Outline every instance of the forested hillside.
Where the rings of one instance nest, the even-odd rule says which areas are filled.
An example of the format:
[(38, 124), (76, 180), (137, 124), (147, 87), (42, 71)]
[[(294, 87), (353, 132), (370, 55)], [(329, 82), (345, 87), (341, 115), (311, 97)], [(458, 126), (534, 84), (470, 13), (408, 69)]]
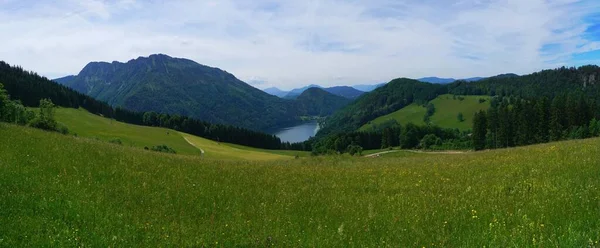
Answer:
[[(599, 80), (600, 70), (597, 66), (585, 66), (578, 68), (562, 68), (543, 71), (523, 76), (512, 74), (505, 74), (475, 82), (458, 81), (447, 85), (433, 85), (404, 80), (394, 80), (386, 86), (366, 95), (328, 119), (319, 139), (312, 142), (317, 153), (338, 152), (351, 152), (356, 145), (368, 149), (393, 147), (432, 149), (490, 149), (528, 145), (563, 140), (596, 137), (600, 135), (600, 84)], [(399, 124), (404, 121), (385, 121), (378, 124), (377, 130), (356, 131), (356, 125), (386, 114), (386, 112), (414, 102), (423, 105), (433, 97), (446, 92), (452, 93), (456, 97), (463, 95), (492, 95), (489, 111), (478, 111), (472, 118), (472, 131), (461, 132), (455, 129), (443, 129), (427, 119), (427, 114), (422, 118), (427, 125)], [(427, 111), (436, 112), (435, 105), (430, 103), (427, 107)], [(491, 99), (479, 97), (482, 104)], [(363, 137), (378, 137), (382, 140), (367, 139)], [(466, 118), (456, 115), (456, 122)]]
[[(255, 147), (273, 149), (290, 148), (295, 147), (289, 144), (282, 144), (279, 138), (271, 135), (243, 128), (220, 124), (216, 124), (180, 115), (173, 115), (151, 111), (147, 112), (137, 112), (119, 108), (113, 108), (107, 104), (68, 88), (46, 78), (18, 67), (13, 67), (0, 61), (0, 80), (12, 100), (17, 100), (29, 107), (38, 107), (41, 99), (48, 99), (58, 106), (70, 108), (83, 108), (94, 114), (128, 123), (142, 125), (164, 127), (182, 131), (202, 137), (218, 141)], [(307, 149), (299, 146), (296, 149)]]
[(459, 81), (448, 85), (449, 92), (454, 94), (469, 95), (479, 95), (481, 94), (495, 96), (544, 97), (552, 98), (559, 95), (573, 93), (582, 93), (587, 97), (597, 101), (600, 100), (600, 67), (592, 65), (575, 68), (574, 67), (568, 68), (564, 67), (550, 70), (545, 70), (527, 75), (519, 76), (512, 74), (507, 74), (489, 78), (474, 82)]
[(300, 108), (305, 111), (303, 114), (309, 116), (326, 116), (330, 115), (339, 109), (347, 105), (352, 100), (339, 96), (335, 95), (324, 90), (319, 88), (313, 87), (315, 88), (310, 88), (305, 91), (299, 96), (297, 97), (296, 101)]
[(420, 82), (412, 79), (401, 78), (393, 80), (387, 84), (371, 92), (364, 95), (344, 108), (337, 112), (328, 119), (318, 134), (320, 136), (341, 132), (348, 132), (355, 131), (363, 125), (376, 118), (396, 111), (415, 102), (425, 103), (433, 99), (438, 96), (447, 92), (447, 88), (440, 85)]

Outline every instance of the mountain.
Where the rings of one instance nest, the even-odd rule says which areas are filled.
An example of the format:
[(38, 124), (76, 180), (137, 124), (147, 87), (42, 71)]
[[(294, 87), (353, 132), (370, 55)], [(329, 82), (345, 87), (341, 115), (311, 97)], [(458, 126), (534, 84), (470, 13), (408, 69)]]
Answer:
[(325, 88), (317, 85), (312, 84), (301, 88), (294, 89), (288, 92), (283, 98), (288, 99), (295, 99), (305, 91), (311, 88), (319, 88), (324, 90), (332, 94), (343, 97), (349, 99), (354, 99), (365, 93), (365, 92), (356, 89), (352, 87), (346, 86), (337, 86)]
[(352, 87), (346, 86), (333, 86), (335, 87), (324, 88), (324, 90), (334, 95), (349, 99), (355, 99), (364, 94), (366, 92), (360, 91)]
[[(417, 79), (418, 81), (430, 83), (439, 84), (447, 84), (452, 83), (459, 80), (452, 78), (448, 78), (430, 77), (427, 77), (423, 78)], [(473, 78), (459, 79), (460, 80), (469, 82), (473, 82), (478, 81), (484, 79), (483, 77), (471, 77)]]
[(264, 89), (263, 91), (271, 95), (273, 95), (282, 98), (289, 93), (288, 91), (284, 91), (279, 89), (280, 88), (272, 87), (270, 88)]
[(166, 55), (158, 54), (131, 60), (126, 63), (114, 62), (110, 63), (102, 62), (92, 62), (85, 66), (77, 76), (62, 78), (55, 81), (100, 100), (105, 101), (112, 105), (135, 111), (154, 111), (164, 113), (185, 115), (209, 122), (228, 124), (258, 130), (265, 130), (269, 128), (289, 125), (295, 123), (298, 119), (298, 114), (302, 112), (294, 102), (284, 100), (261, 91), (241, 81), (231, 74), (223, 70), (202, 65), (187, 59), (173, 58)]
[(312, 84), (301, 88), (297, 88), (290, 91), (282, 98), (289, 99), (295, 99), (300, 95), (306, 90), (310, 88), (321, 88), (323, 87), (316, 85)]
[(335, 95), (317, 87), (309, 88), (297, 97), (297, 103), (300, 105), (301, 109), (306, 110), (305, 115), (310, 116), (326, 116), (330, 115), (339, 109), (345, 106), (352, 101), (350, 99)]
[(437, 84), (447, 84), (456, 81), (456, 79), (452, 78), (446, 78), (430, 77), (427, 77), (423, 78), (417, 79), (418, 81), (430, 83)]
[(362, 84), (364, 85), (357, 85), (351, 86), (354, 88), (360, 91), (365, 92), (370, 92), (386, 84), (387, 83), (379, 83), (381, 84), (368, 85)]
[(71, 83), (76, 77), (75, 75), (71, 75), (60, 78), (52, 80), (60, 84), (65, 85), (70, 85)]

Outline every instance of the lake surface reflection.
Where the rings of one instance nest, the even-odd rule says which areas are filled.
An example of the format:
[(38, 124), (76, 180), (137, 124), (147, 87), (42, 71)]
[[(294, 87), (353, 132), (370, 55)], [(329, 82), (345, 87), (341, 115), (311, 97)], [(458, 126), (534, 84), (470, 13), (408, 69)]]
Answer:
[(296, 126), (278, 129), (271, 133), (275, 135), (280, 138), (282, 142), (288, 142), (293, 143), (306, 141), (311, 137), (315, 136), (315, 135), (319, 129), (318, 121), (314, 121), (306, 122)]

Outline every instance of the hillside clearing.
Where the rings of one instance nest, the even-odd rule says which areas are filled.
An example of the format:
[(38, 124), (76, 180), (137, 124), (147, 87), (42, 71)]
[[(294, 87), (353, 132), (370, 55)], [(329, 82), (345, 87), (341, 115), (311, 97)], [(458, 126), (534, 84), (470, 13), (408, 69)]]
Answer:
[(120, 140), (123, 145), (140, 148), (149, 147), (160, 145), (166, 145), (174, 149), (178, 154), (191, 155), (200, 155), (205, 152), (204, 156), (208, 158), (258, 160), (287, 159), (292, 159), (294, 153), (301, 154), (306, 154), (306, 152), (282, 151), (273, 151), (262, 149), (257, 149), (243, 146), (217, 142), (169, 129), (163, 128), (142, 126), (124, 123), (113, 120), (92, 114), (82, 109), (60, 108), (56, 110), (56, 117), (57, 121), (68, 127), (70, 132), (79, 136), (105, 141)]
[[(470, 129), (472, 124), (473, 115), (478, 111), (488, 109), (490, 105), (490, 96), (457, 96), (446, 94), (439, 96), (430, 102), (435, 106), (435, 112), (431, 118), (431, 124), (446, 128), (457, 128), (463, 131)], [(402, 125), (409, 123), (420, 125), (425, 125), (424, 118), (426, 112), (426, 108), (415, 103), (405, 107), (397, 111), (384, 116), (379, 117), (362, 126), (360, 130), (365, 131), (377, 129), (377, 126), (391, 120), (395, 120)], [(460, 122), (457, 117), (459, 113), (463, 113), (464, 121)], [(478, 102), (483, 98), (486, 102)]]

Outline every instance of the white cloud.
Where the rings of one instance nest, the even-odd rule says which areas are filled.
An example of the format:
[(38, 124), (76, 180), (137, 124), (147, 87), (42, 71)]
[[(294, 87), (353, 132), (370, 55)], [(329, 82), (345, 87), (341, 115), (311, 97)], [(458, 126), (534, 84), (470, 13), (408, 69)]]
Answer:
[[(583, 18), (599, 10), (600, 2), (564, 0), (505, 0), (421, 1), (366, 0), (346, 1), (328, 0), (294, 1), (246, 0), (194, 1), (141, 1), (129, 0), (111, 1), (89, 0), (82, 1), (68, 0), (53, 3), (5, 0), (0, 2), (0, 59), (51, 77), (75, 74), (89, 61), (123, 61), (155, 53), (165, 53), (172, 56), (189, 58), (203, 64), (222, 68), (247, 81), (261, 81), (260, 87), (276, 86), (286, 89), (313, 83), (324, 85), (375, 83), (398, 77), (416, 77), (429, 76), (456, 77), (487, 76), (506, 72), (523, 73), (570, 63), (571, 55), (600, 48), (599, 43), (582, 38), (589, 24)], [(555, 44), (550, 52), (543, 49), (550, 44)]]

